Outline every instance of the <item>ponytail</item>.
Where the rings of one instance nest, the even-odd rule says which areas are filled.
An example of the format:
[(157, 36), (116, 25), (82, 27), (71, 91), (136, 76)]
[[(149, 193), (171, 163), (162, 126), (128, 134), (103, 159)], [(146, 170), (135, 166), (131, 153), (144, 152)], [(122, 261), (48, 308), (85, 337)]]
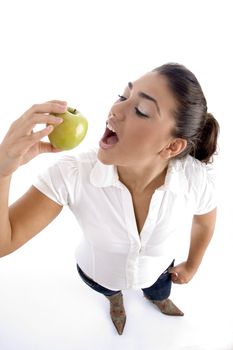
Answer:
[(189, 154), (202, 162), (207, 163), (212, 162), (212, 157), (216, 152), (217, 144), (217, 140), (219, 132), (219, 124), (212, 114), (207, 112), (207, 103), (201, 87), (197, 79), (193, 73), (184, 66), (176, 63), (168, 63), (152, 70), (166, 77), (170, 89), (176, 100), (177, 105), (173, 112), (173, 116), (175, 121), (175, 125), (172, 134), (173, 136), (187, 140), (187, 147), (175, 158), (181, 158)]
[(200, 132), (200, 135), (196, 143), (196, 145), (193, 145), (193, 148), (189, 155), (191, 155), (197, 159), (205, 163), (210, 163), (213, 159), (213, 155), (216, 154), (217, 144), (217, 140), (219, 132), (219, 125), (217, 121), (211, 113), (205, 113), (204, 125)]

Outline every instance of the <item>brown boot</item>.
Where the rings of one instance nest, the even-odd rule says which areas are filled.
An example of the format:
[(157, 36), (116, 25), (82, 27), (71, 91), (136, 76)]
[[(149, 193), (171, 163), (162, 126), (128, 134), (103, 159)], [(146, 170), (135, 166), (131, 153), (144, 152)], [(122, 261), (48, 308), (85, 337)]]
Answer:
[(161, 312), (167, 315), (174, 316), (182, 316), (185, 314), (169, 299), (165, 299), (160, 301), (156, 300), (150, 300), (151, 302), (159, 308)]
[(106, 296), (107, 298), (110, 302), (110, 313), (112, 321), (119, 335), (121, 335), (123, 332), (126, 321), (126, 316), (124, 307), (123, 302), (123, 296), (121, 292), (117, 293), (112, 296)]

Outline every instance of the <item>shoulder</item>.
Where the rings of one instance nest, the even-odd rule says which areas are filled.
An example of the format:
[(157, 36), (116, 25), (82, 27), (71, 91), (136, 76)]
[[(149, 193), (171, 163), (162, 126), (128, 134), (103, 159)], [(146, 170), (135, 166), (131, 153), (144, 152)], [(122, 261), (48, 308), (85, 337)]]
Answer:
[(91, 149), (89, 150), (81, 153), (77, 155), (65, 155), (60, 158), (55, 164), (61, 171), (77, 171), (83, 169), (89, 169), (89, 170), (93, 168), (97, 161), (97, 150), (95, 149)]
[(214, 169), (214, 167), (212, 164), (208, 164), (204, 163), (193, 157), (189, 155), (188, 156), (181, 160), (183, 168), (186, 174), (189, 175), (194, 174), (198, 176), (204, 176), (209, 174), (207, 173), (211, 173)]
[(195, 182), (210, 181), (214, 180), (215, 176), (215, 169), (213, 164), (207, 164), (200, 161), (191, 156), (187, 156), (186, 158), (185, 165), (185, 171), (188, 177), (195, 183)]
[(195, 215), (201, 215), (209, 212), (216, 207), (217, 199), (216, 195), (215, 180), (215, 173), (214, 168), (212, 164), (207, 164), (203, 163), (196, 159), (190, 156), (187, 156), (181, 159), (177, 159), (173, 160), (170, 169), (170, 175), (172, 175), (170, 183), (173, 181), (175, 190), (180, 193), (184, 193), (188, 203), (190, 203), (192, 210)]
[(189, 187), (196, 192), (196, 194), (200, 196), (204, 194), (205, 194), (206, 196), (207, 192), (213, 193), (215, 186), (215, 180), (216, 178), (215, 173), (215, 169), (213, 164), (207, 164), (200, 161), (190, 156), (188, 156), (186, 160), (185, 170), (186, 178), (187, 178), (189, 183)]
[(200, 161), (189, 155), (179, 160), (178, 158), (175, 162), (175, 167), (180, 170), (183, 174), (187, 182), (189, 190), (192, 190), (199, 191), (204, 188), (208, 185), (213, 185), (215, 181), (215, 170), (213, 164), (206, 164)]
[(88, 151), (80, 153), (76, 155), (70, 154), (65, 154), (59, 158), (44, 171), (39, 174), (39, 179), (47, 180), (50, 179), (57, 187), (65, 184), (74, 185), (79, 182), (83, 178), (88, 178), (97, 161), (97, 150), (93, 149), (88, 150)]
[(94, 150), (88, 150), (90, 151), (79, 153), (81, 154), (75, 155), (67, 154), (62, 156), (46, 169), (45, 171), (41, 172), (33, 184), (37, 188), (48, 197), (61, 205), (65, 205), (69, 203), (74, 203), (77, 194), (77, 190), (79, 186), (84, 184), (88, 181), (92, 169), (96, 163), (97, 157), (97, 152)]

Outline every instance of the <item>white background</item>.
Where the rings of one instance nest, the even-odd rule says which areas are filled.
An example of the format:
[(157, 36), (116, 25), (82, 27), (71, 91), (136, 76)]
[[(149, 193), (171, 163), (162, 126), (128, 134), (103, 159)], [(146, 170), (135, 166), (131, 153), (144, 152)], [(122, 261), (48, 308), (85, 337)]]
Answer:
[[(233, 350), (232, 313), (233, 309), (232, 294), (232, 193), (231, 172), (233, 112), (232, 104), (233, 55), (231, 49), (233, 32), (231, 1), (174, 1), (100, 0), (96, 1), (48, 0), (8, 0), (0, 4), (0, 115), (1, 121), (0, 136), (2, 140), (11, 123), (33, 104), (53, 99), (64, 99), (72, 106), (77, 107), (89, 119), (89, 132), (82, 144), (70, 153), (80, 152), (96, 144), (103, 133), (106, 116), (112, 103), (128, 82), (164, 63), (172, 61), (182, 63), (194, 72), (201, 84), (208, 102), (209, 111), (213, 113), (220, 123), (219, 154), (215, 160), (218, 178), (219, 201), (218, 220), (215, 234), (198, 273), (188, 285), (173, 286), (172, 297), (185, 313), (183, 318), (170, 318), (161, 314), (143, 299), (140, 291), (125, 291), (125, 305), (128, 317), (124, 333), (121, 337), (117, 335), (109, 318), (107, 301), (100, 295), (89, 289), (78, 277), (75, 269), (74, 250), (80, 236), (79, 229), (74, 218), (66, 207), (54, 222), (35, 238), (13, 254), (0, 259), (0, 350), (102, 350), (106, 349), (187, 350)], [(42, 155), (20, 169), (13, 175), (10, 199), (11, 203), (25, 192), (39, 172), (56, 160), (59, 155)]]

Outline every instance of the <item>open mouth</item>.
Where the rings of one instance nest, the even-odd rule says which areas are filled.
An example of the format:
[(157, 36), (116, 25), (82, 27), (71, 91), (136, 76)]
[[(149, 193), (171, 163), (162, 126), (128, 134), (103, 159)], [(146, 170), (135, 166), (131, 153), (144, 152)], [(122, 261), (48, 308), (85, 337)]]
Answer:
[(103, 147), (104, 148), (108, 148), (112, 146), (118, 142), (119, 140), (119, 139), (116, 133), (113, 129), (108, 123), (104, 134), (100, 142)]

